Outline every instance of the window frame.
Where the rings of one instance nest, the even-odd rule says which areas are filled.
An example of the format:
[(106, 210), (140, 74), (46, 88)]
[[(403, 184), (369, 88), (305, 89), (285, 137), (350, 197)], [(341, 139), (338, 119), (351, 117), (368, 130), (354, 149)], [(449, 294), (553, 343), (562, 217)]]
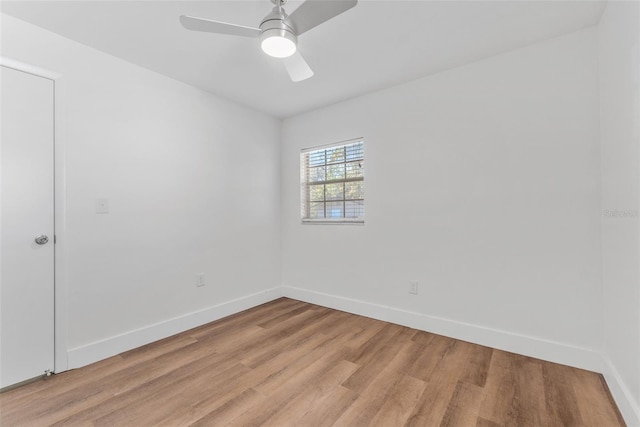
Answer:
[[(322, 202), (325, 207), (325, 215), (327, 203), (334, 201), (343, 203), (343, 214), (346, 214), (346, 202), (353, 201), (361, 201), (364, 209), (365, 197), (365, 178), (364, 137), (359, 137), (334, 143), (306, 148), (300, 150), (300, 215), (302, 224), (344, 224), (363, 225), (365, 221), (365, 215), (364, 210), (361, 217), (353, 218), (342, 217), (336, 218), (317, 218), (309, 217), (311, 209), (311, 201), (310, 189), (312, 185), (346, 184), (352, 182), (362, 182), (362, 199), (348, 199), (343, 191), (343, 198), (334, 200), (326, 199), (326, 192)], [(344, 178), (340, 179), (329, 180), (325, 178), (323, 181), (309, 181), (309, 171), (311, 168), (308, 163), (308, 157), (310, 153), (329, 150), (333, 148), (345, 147), (359, 143), (362, 144), (362, 157), (358, 159), (349, 161), (345, 152), (344, 160), (340, 162), (328, 163), (325, 158), (324, 168), (334, 164), (345, 164), (345, 173)], [(355, 162), (359, 162), (362, 169), (362, 177), (347, 178), (346, 173), (346, 165)]]

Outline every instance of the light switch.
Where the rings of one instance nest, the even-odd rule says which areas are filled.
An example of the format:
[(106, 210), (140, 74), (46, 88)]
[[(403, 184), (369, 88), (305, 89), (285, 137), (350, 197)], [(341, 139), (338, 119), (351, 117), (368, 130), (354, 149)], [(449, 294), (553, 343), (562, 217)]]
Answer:
[(103, 198), (99, 198), (101, 199), (96, 199), (95, 204), (95, 208), (96, 214), (105, 214), (109, 213), (108, 200), (109, 199)]

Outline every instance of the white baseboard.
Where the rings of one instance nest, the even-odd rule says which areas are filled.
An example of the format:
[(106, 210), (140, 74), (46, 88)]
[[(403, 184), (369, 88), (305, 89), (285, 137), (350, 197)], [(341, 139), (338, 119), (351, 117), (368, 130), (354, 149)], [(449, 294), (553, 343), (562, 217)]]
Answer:
[(604, 368), (603, 374), (613, 397), (616, 402), (625, 421), (629, 427), (640, 427), (640, 407), (633, 397), (621, 376), (610, 360), (606, 355), (602, 355)]
[(590, 349), (572, 346), (566, 344), (480, 326), (391, 307), (298, 288), (284, 286), (281, 295), (294, 299), (402, 325), (465, 341), (557, 363), (563, 364), (597, 372), (603, 372), (603, 362), (600, 353)]
[(611, 372), (604, 362), (601, 354), (592, 350), (476, 325), (404, 310), (396, 308), (298, 288), (283, 286), (256, 293), (191, 313), (68, 350), (68, 369), (74, 369), (115, 355), (219, 319), (273, 300), (282, 296), (393, 323), (519, 354), (598, 372)]
[(68, 369), (78, 368), (95, 362), (193, 328), (219, 319), (276, 299), (282, 296), (280, 287), (270, 289), (229, 301), (195, 312), (190, 313), (161, 322), (75, 348), (68, 350)]

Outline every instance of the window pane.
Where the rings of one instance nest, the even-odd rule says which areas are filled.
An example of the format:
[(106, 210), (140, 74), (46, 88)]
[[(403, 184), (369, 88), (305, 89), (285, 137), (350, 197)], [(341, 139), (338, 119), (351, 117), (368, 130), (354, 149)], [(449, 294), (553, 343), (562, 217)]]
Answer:
[(312, 152), (308, 153), (308, 166), (311, 167), (325, 164), (325, 150), (319, 150), (321, 151)]
[(363, 151), (363, 146), (362, 142), (357, 144), (353, 144), (346, 147), (346, 160), (349, 161), (363, 159), (364, 152)]
[(309, 169), (309, 182), (316, 182), (325, 181), (325, 169), (324, 165), (319, 167), (314, 167)]
[(344, 217), (344, 210), (343, 212), (344, 207), (343, 202), (327, 202), (326, 215), (327, 218), (340, 218)]
[(331, 165), (327, 166), (327, 170), (326, 174), (327, 176), (327, 180), (336, 180), (341, 179), (341, 180), (345, 178), (345, 164), (334, 164), (336, 165)]
[(309, 186), (309, 193), (310, 201), (314, 202), (315, 201), (324, 201), (324, 185), (311, 185), (313, 186)]
[(364, 199), (364, 181), (357, 181), (355, 182), (349, 182), (345, 183), (345, 199)]
[(325, 195), (327, 200), (342, 200), (344, 197), (344, 183), (336, 183), (334, 184), (326, 184)]
[(362, 162), (353, 162), (351, 163), (347, 163), (346, 166), (346, 177), (349, 178), (355, 178), (362, 177), (363, 173)]
[(364, 201), (345, 201), (345, 218), (359, 218), (364, 217)]
[(335, 147), (337, 148), (327, 149), (326, 151), (326, 155), (327, 163), (335, 163), (344, 162), (345, 160), (345, 151), (344, 147)]
[(322, 202), (316, 202), (314, 203), (310, 203), (309, 208), (309, 218), (324, 218), (324, 203)]

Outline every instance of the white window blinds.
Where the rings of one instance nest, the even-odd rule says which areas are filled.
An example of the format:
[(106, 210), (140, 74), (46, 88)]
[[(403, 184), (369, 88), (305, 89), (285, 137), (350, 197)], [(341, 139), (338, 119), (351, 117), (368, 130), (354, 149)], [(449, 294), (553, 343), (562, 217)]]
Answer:
[(364, 222), (364, 142), (361, 138), (328, 146), (319, 147), (302, 150), (300, 155), (301, 175), (301, 216), (303, 222)]

